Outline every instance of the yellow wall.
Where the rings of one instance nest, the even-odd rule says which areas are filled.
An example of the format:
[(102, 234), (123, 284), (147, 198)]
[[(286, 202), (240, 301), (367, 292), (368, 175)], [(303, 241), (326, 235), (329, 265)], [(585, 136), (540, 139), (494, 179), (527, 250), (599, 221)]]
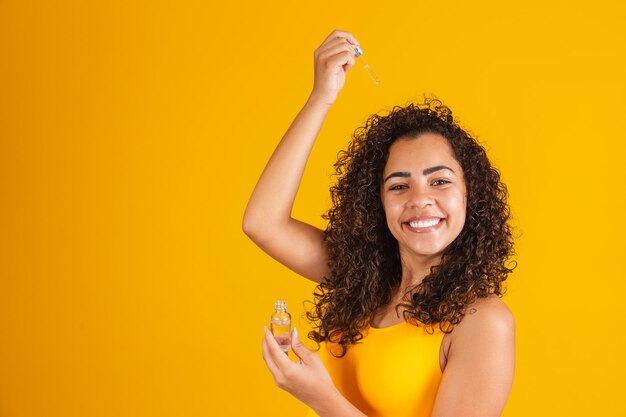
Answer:
[(624, 151), (626, 3), (622, 1), (560, 2), (533, 0), (511, 4), (493, 1), (311, 2), (163, 2), (145, 1), (66, 2), (2, 0), (0, 4), (0, 411), (2, 417), (41, 416), (303, 416), (305, 407), (274, 386), (261, 358), (262, 330), (276, 298), (285, 298), (302, 330), (302, 301), (310, 298), (314, 286), (272, 261), (245, 238), (239, 227), (246, 201), (269, 155), (306, 98), (312, 84), (312, 52), (334, 27), (354, 31), (382, 85), (377, 89), (360, 66), (354, 67), (313, 151), (294, 214), (322, 228), (321, 214), (328, 206), (328, 190), (335, 154), (368, 115), (432, 92), (452, 108), (463, 125), (488, 144), (489, 153), (508, 184), (518, 233), (519, 268), (512, 275), (506, 300), (517, 317), (518, 374), (504, 416), (626, 416), (623, 394), (625, 316), (621, 297), (626, 289), (624, 267)]

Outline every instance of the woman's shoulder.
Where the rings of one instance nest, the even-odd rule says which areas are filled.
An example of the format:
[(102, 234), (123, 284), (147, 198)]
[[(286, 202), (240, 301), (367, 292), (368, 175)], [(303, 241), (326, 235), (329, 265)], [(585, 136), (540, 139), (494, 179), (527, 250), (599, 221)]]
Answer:
[(495, 337), (509, 337), (514, 333), (515, 325), (515, 320), (512, 312), (503, 300), (496, 295), (492, 294), (488, 296), (478, 299), (467, 307), (465, 315), (459, 324), (456, 325), (452, 333), (456, 335), (452, 339), (459, 339), (465, 342), (471, 342), (474, 338)]
[(440, 354), (440, 362), (442, 370), (446, 368), (448, 363), (453, 357), (465, 363), (478, 363), (494, 355), (500, 355), (503, 350), (514, 350), (515, 340), (515, 322), (513, 314), (504, 301), (494, 294), (487, 297), (480, 298), (467, 307), (466, 313), (460, 323), (455, 326), (450, 333), (446, 334), (442, 343)]
[(468, 305), (466, 317), (469, 316), (474, 316), (482, 318), (490, 317), (495, 320), (501, 320), (506, 321), (514, 319), (512, 312), (504, 301), (498, 296), (494, 294), (491, 294), (486, 297), (479, 298), (472, 304)]
[(502, 350), (514, 351), (515, 341), (515, 322), (513, 314), (504, 301), (497, 296), (492, 294), (487, 297), (477, 299), (474, 303), (468, 306), (465, 315), (459, 324), (455, 325), (450, 332), (444, 336), (440, 350), (440, 364), (442, 371), (446, 369), (450, 361), (454, 359), (463, 363), (480, 363), (494, 355), (501, 355)]

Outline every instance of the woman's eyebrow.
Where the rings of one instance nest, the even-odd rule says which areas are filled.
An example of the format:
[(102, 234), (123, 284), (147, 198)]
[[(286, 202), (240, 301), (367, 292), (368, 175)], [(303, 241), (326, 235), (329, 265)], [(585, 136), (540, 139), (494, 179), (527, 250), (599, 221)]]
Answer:
[[(427, 168), (422, 171), (423, 175), (426, 176), (430, 174), (440, 170), (445, 169), (449, 170), (456, 175), (456, 174), (452, 168), (443, 165), (439, 165), (433, 167)], [(393, 172), (384, 179), (384, 184), (388, 180), (394, 177), (411, 178), (411, 172), (401, 171)]]
[(438, 165), (433, 167), (427, 168), (423, 170), (423, 175), (425, 176), (437, 171), (444, 169), (450, 170), (450, 171), (456, 175), (456, 174), (452, 168), (442, 165)]
[(411, 173), (409, 172), (393, 172), (385, 178), (383, 182), (384, 183), (388, 180), (394, 177), (399, 177), (406, 178), (411, 177)]

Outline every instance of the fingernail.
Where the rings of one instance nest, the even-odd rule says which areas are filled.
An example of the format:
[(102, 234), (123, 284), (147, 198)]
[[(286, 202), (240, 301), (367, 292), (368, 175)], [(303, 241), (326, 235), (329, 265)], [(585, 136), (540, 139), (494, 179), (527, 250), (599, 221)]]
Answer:
[(267, 335), (269, 331), (265, 325), (264, 327), (264, 334), (266, 334)]
[(298, 332), (296, 327), (294, 327), (294, 336), (297, 340), (298, 338)]

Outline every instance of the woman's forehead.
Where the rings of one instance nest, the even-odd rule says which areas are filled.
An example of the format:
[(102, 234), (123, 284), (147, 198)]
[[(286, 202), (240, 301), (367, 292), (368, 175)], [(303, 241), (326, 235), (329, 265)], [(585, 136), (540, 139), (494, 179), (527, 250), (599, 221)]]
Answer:
[(415, 137), (403, 137), (399, 138), (391, 145), (387, 161), (386, 168), (398, 165), (409, 165), (414, 166), (429, 165), (443, 163), (453, 164), (460, 168), (459, 164), (454, 157), (453, 151), (447, 139), (440, 135), (435, 133), (425, 133)]

